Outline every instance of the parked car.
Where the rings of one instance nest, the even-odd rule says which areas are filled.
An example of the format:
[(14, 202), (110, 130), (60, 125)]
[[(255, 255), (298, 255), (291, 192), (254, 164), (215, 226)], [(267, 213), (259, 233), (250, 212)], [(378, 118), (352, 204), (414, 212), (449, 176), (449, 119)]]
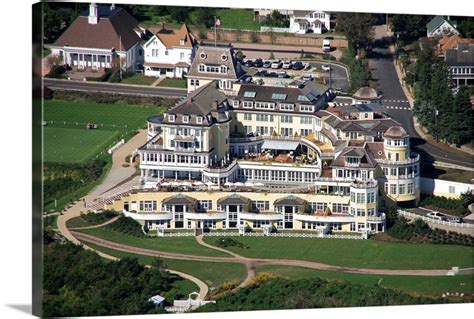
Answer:
[(266, 60), (268, 61), (264, 61), (262, 66), (265, 68), (270, 68), (272, 63), (273, 62)]
[(282, 64), (282, 68), (285, 69), (291, 69), (292, 67), (292, 61), (284, 61)]
[(270, 72), (265, 75), (268, 77), (278, 77), (278, 74), (275, 72)]
[(266, 70), (262, 70), (258, 72), (257, 71), (256, 76), (263, 77), (267, 76), (268, 71)]
[(334, 88), (334, 90), (333, 90), (335, 94), (340, 94), (344, 92), (342, 88), (338, 87), (339, 88)]
[(292, 69), (295, 70), (302, 70), (304, 67), (303, 63), (299, 61), (297, 61), (292, 64)]
[(308, 70), (311, 69), (311, 65), (308, 63), (304, 63), (304, 70)]
[(271, 68), (273, 69), (277, 69), (281, 68), (282, 64), (281, 61), (277, 60), (273, 61), (271, 64)]
[(435, 211), (428, 213), (427, 216), (428, 217), (435, 219), (437, 219), (443, 221), (447, 219), (446, 217), (447, 216), (438, 212), (433, 212)]
[(277, 72), (278, 79), (279, 78), (287, 78), (291, 77), (286, 73), (288, 72), (282, 71), (281, 72)]
[(322, 65), (322, 70), (326, 72), (331, 70), (331, 66), (327, 64), (326, 65)]
[(310, 74), (305, 74), (302, 78), (302, 80), (307, 81), (311, 81), (313, 80), (313, 76)]
[(251, 59), (248, 59), (244, 60), (243, 64), (248, 67), (252, 67), (253, 65), (253, 61)]
[(240, 80), (241, 83), (251, 83), (252, 81), (252, 77), (247, 75), (244, 75)]
[(461, 223), (463, 222), (462, 218), (458, 217), (449, 217), (448, 220), (449, 222), (456, 223)]
[(253, 62), (253, 66), (256, 67), (262, 67), (263, 65), (263, 60), (259, 58), (258, 58)]

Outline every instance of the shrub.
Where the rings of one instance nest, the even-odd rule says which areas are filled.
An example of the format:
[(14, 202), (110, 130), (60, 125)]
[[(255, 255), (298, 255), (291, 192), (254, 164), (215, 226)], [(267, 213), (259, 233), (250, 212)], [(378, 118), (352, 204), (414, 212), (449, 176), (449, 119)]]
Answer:
[(108, 210), (101, 213), (81, 213), (81, 217), (87, 224), (92, 225), (98, 225), (104, 223), (114, 217), (118, 216), (118, 213), (114, 211), (110, 211)]
[(222, 248), (231, 247), (235, 247), (245, 249), (246, 249), (249, 247), (244, 244), (232, 238), (226, 237), (224, 238), (218, 238), (215, 243), (216, 246)]
[(198, 34), (199, 39), (205, 39), (203, 40), (207, 39), (207, 35), (205, 31), (201, 30), (200, 30)]
[(119, 219), (112, 223), (105, 226), (104, 228), (123, 233), (131, 236), (140, 237), (145, 237), (145, 234), (143, 233), (141, 224), (132, 218), (130, 217), (121, 216)]
[(65, 66), (61, 65), (52, 65), (50, 70), (46, 77), (53, 78), (65, 78), (64, 72), (65, 74), (66, 70)]
[(422, 194), (420, 201), (420, 206), (428, 207), (437, 210), (447, 213), (457, 215), (464, 215), (466, 212), (466, 207), (470, 204), (466, 204), (472, 200), (470, 195), (465, 195), (460, 199), (454, 199), (448, 198), (441, 196), (428, 195)]

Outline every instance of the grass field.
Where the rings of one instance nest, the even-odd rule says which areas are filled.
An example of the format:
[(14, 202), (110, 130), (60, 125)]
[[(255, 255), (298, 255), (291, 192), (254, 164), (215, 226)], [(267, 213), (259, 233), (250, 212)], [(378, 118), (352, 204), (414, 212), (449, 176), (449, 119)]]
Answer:
[(257, 268), (257, 272), (271, 272), (288, 278), (294, 280), (317, 277), (332, 280), (349, 281), (355, 283), (373, 286), (379, 284), (386, 288), (399, 289), (410, 293), (419, 294), (436, 295), (447, 292), (461, 292), (467, 294), (474, 293), (472, 276), (467, 275), (457, 276), (397, 276), (375, 275), (356, 274), (328, 271), (317, 270), (299, 267), (272, 265), (265, 265)]
[[(227, 249), (247, 257), (298, 259), (325, 263), (340, 266), (367, 268), (396, 269), (448, 269), (453, 266), (466, 267), (473, 267), (472, 247), (448, 245), (390, 243), (367, 240), (322, 239), (306, 238), (280, 238), (258, 237), (239, 237), (235, 239), (247, 245), (248, 249), (231, 247)], [(214, 244), (217, 238), (203, 237), (207, 243)]]
[(185, 79), (181, 79), (167, 78), (159, 82), (157, 86), (162, 87), (185, 88), (187, 88), (187, 80)]
[(99, 223), (92, 223), (82, 218), (82, 216), (78, 216), (68, 220), (66, 223), (66, 225), (68, 228), (72, 228), (85, 227), (93, 226), (104, 223), (113, 218), (113, 217), (105, 219), (104, 221), (100, 221)]
[(222, 9), (217, 11), (217, 15), (221, 21), (221, 27), (226, 28), (246, 30), (260, 30), (260, 26), (259, 22), (258, 17), (254, 17), (254, 12), (250, 9), (233, 9)]
[[(162, 113), (163, 107), (147, 107), (118, 104), (76, 102), (55, 100), (45, 100), (44, 105), (44, 120), (48, 122), (44, 129), (44, 160), (60, 162), (84, 162), (91, 159), (111, 145), (118, 139), (129, 137), (133, 131), (143, 127), (146, 123), (146, 117)], [(84, 127), (88, 121), (99, 125), (98, 129), (89, 130)]]
[(122, 79), (121, 83), (124, 84), (143, 85), (149, 86), (154, 83), (157, 79), (158, 78), (152, 77), (148, 77), (144, 75), (139, 73), (135, 73), (135, 74), (128, 75), (124, 78)]
[(196, 241), (194, 237), (154, 238), (139, 238), (103, 228), (95, 228), (91, 229), (78, 230), (81, 232), (105, 239), (110, 241), (147, 249), (157, 250), (165, 252), (181, 253), (193, 255), (214, 256), (230, 256), (226, 254), (200, 245)]
[[(203, 262), (195, 261), (177, 260), (165, 258), (161, 258), (166, 266), (167, 268), (183, 272), (194, 276), (205, 282), (211, 289), (216, 288), (226, 282), (231, 281), (241, 282), (246, 276), (245, 268), (242, 264), (236, 263), (223, 263)], [(118, 258), (131, 257), (137, 258), (140, 263), (150, 265), (153, 261), (154, 257), (124, 252), (100, 246), (89, 242), (84, 242), (89, 246), (97, 250)]]
[(93, 130), (66, 128), (47, 127), (44, 130), (44, 161), (49, 162), (77, 162), (82, 163), (91, 159), (97, 154), (104, 150), (108, 146), (112, 144), (120, 134), (118, 131), (98, 130)]

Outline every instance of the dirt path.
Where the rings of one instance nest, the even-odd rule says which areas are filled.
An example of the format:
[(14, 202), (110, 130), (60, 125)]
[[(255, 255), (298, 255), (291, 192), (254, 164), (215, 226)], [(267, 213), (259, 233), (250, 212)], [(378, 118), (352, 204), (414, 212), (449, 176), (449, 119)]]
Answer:
[(73, 234), (80, 240), (85, 240), (101, 246), (126, 252), (174, 259), (200, 261), (213, 262), (227, 262), (242, 263), (250, 268), (248, 272), (246, 280), (243, 282), (248, 282), (252, 276), (252, 272), (255, 272), (255, 268), (262, 265), (278, 265), (302, 267), (313, 269), (352, 273), (362, 274), (383, 275), (425, 276), (445, 276), (448, 270), (442, 269), (380, 269), (366, 268), (344, 267), (309, 261), (286, 259), (275, 259), (236, 257), (223, 257), (201, 256), (176, 253), (172, 253), (146, 249), (136, 247), (112, 242), (104, 239), (93, 236), (75, 232)]

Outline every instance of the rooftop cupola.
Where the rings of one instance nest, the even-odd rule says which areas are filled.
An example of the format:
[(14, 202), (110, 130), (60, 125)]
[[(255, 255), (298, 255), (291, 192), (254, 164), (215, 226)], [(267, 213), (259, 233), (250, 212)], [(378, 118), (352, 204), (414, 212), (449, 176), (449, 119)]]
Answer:
[(89, 7), (89, 11), (88, 22), (90, 24), (97, 24), (98, 22), (98, 11), (97, 6), (95, 3), (91, 3)]

